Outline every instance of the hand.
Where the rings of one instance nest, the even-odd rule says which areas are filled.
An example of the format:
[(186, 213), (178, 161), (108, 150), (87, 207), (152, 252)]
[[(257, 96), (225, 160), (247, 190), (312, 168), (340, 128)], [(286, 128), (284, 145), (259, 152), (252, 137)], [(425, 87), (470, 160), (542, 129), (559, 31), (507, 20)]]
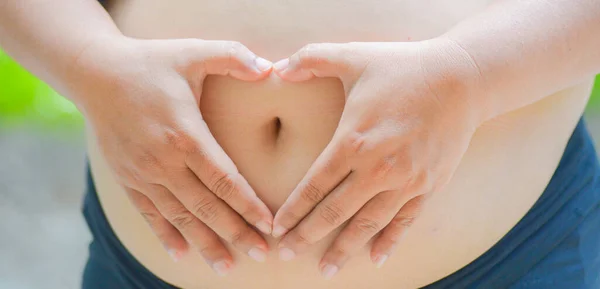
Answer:
[(235, 42), (188, 39), (174, 40), (140, 40), (128, 39), (117, 44), (88, 48), (77, 61), (80, 75), (72, 81), (72, 92), (91, 127), (103, 154), (113, 172), (135, 206), (176, 261), (188, 251), (188, 244), (195, 248), (220, 275), (226, 274), (233, 266), (233, 257), (218, 237), (232, 244), (235, 248), (259, 261), (264, 261), (267, 243), (247, 222), (255, 226), (267, 234), (271, 233), (272, 215), (212, 136), (199, 111), (199, 103), (204, 78), (210, 74), (228, 75), (246, 81), (257, 81), (271, 73), (271, 63), (255, 55), (244, 46)]
[(322, 273), (328, 278), (332, 277), (356, 251), (363, 247), (375, 236), (371, 251), (371, 260), (380, 267), (419, 214), (428, 196), (442, 189), (452, 176), (469, 144), (478, 122), (478, 113), (471, 101), (471, 88), (480, 81), (477, 72), (466, 59), (450, 53), (449, 46), (433, 44), (428, 42), (376, 43), (310, 44), (288, 58), (275, 63), (274, 70), (282, 79), (290, 81), (303, 81), (316, 77), (337, 77), (342, 81), (346, 94), (346, 104), (337, 129), (331, 141), (314, 163), (275, 216), (273, 236), (285, 235), (279, 243), (281, 259), (290, 260), (349, 220), (343, 229), (326, 252), (319, 265)]

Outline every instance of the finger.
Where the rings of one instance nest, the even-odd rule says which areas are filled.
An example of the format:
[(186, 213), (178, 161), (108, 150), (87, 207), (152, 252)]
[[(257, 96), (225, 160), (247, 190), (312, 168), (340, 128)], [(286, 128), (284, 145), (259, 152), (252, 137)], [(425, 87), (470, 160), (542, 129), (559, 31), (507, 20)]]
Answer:
[(371, 252), (371, 258), (377, 267), (381, 267), (391, 254), (402, 239), (406, 233), (407, 229), (411, 227), (416, 219), (422, 211), (426, 199), (426, 195), (420, 195), (407, 202), (400, 210), (388, 225), (384, 228), (382, 232), (374, 241)]
[[(373, 178), (378, 181), (391, 171), (397, 161), (389, 155), (377, 164), (375, 160), (379, 159), (383, 155), (393, 152), (394, 146), (393, 142), (385, 139), (373, 133), (360, 134), (355, 132), (347, 133), (338, 131), (328, 145), (313, 164), (305, 176), (275, 215), (273, 223), (273, 237), (280, 237), (296, 225), (304, 218), (333, 190), (349, 175), (353, 165), (363, 167), (373, 166)], [(377, 189), (373, 191), (382, 191)]]
[(349, 70), (350, 62), (353, 56), (353, 51), (350, 43), (316, 43), (306, 45), (288, 58), (280, 60), (273, 65), (275, 73), (283, 79), (290, 81), (305, 81), (315, 77), (335, 77), (342, 78), (345, 73)]
[(150, 199), (138, 191), (131, 188), (125, 187), (127, 193), (130, 200), (149, 225), (154, 233), (163, 245), (172, 259), (176, 261), (180, 260), (188, 251), (188, 243), (178, 230), (162, 216)]
[(218, 236), (209, 228), (189, 212), (184, 207), (170, 192), (163, 187), (154, 184), (154, 188), (147, 189), (151, 194), (151, 200), (158, 210), (181, 234), (201, 255), (216, 273), (222, 276), (226, 275), (233, 267), (233, 258), (227, 249), (221, 242)]
[(306, 174), (277, 212), (274, 218), (273, 225), (273, 235), (275, 238), (282, 236), (295, 226), (343, 180), (349, 175), (351, 170), (346, 158), (346, 148), (337, 141), (335, 137), (328, 145), (315, 161)]
[(370, 185), (365, 182), (366, 179), (354, 171), (322, 201), (313, 211), (282, 239), (278, 245), (280, 252), (280, 259), (287, 260), (294, 258), (297, 254), (301, 253), (340, 226), (354, 215), (369, 200), (377, 193), (369, 193), (372, 189)]
[(169, 189), (173, 194), (189, 212), (213, 230), (218, 235), (234, 247), (257, 261), (261, 262), (265, 260), (268, 246), (265, 240), (253, 229), (234, 211), (225, 203), (206, 188), (189, 169), (182, 172), (178, 172), (179, 179), (175, 182), (168, 184), (170, 186), (164, 189), (161, 194), (170, 195)]
[(245, 220), (266, 234), (271, 234), (273, 220), (273, 216), (270, 210), (256, 194), (244, 177), (240, 174), (232, 160), (227, 155), (211, 134), (205, 122), (203, 126), (197, 129), (197, 142), (202, 144), (202, 151), (189, 154), (186, 159), (186, 164), (201, 181), (203, 183), (202, 187), (206, 187), (209, 191), (227, 204)]
[(193, 63), (198, 64), (203, 68), (203, 72), (207, 74), (226, 75), (245, 81), (253, 81), (261, 79), (267, 76), (270, 72), (273, 64), (269, 61), (256, 55), (241, 43), (233, 41), (211, 41), (196, 40), (192, 42), (184, 63)]
[[(353, 216), (381, 191), (387, 191), (390, 186), (396, 186), (392, 183), (404, 183), (408, 176), (397, 175), (391, 176), (391, 173), (400, 169), (404, 170), (405, 165), (398, 165), (398, 153), (382, 157), (378, 153), (388, 153), (391, 149), (384, 143), (376, 153), (352, 155), (352, 166), (360, 167), (362, 170), (354, 170), (291, 231), (279, 243), (281, 259), (290, 259), (329, 234)], [(401, 204), (391, 203), (387, 205), (398, 204), (398, 207), (390, 211), (383, 211), (389, 214), (390, 220), (400, 208)], [(407, 195), (404, 189), (402, 194), (398, 193), (398, 197), (409, 198), (415, 195)], [(413, 185), (414, 181), (409, 181), (406, 186)], [(420, 187), (422, 178), (416, 178), (420, 180), (418, 184)], [(390, 182), (391, 178), (395, 181)]]
[(321, 272), (325, 278), (330, 278), (338, 272), (344, 265), (350, 257), (366, 245), (372, 237), (381, 231), (394, 217), (406, 201), (404, 195), (399, 191), (386, 191), (380, 193), (370, 200), (367, 203), (351, 220), (340, 233), (323, 257), (320, 264)]

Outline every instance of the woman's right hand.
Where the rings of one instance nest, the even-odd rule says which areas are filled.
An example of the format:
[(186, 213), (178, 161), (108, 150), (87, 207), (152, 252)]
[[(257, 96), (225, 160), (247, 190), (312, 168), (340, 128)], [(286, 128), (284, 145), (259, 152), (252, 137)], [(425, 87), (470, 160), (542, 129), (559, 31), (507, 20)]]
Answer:
[(233, 267), (233, 258), (219, 237), (256, 260), (263, 261), (268, 250), (267, 242), (249, 225), (253, 225), (270, 235), (273, 215), (265, 204), (261, 201), (211, 134), (199, 111), (199, 103), (204, 78), (209, 74), (226, 75), (245, 81), (256, 81), (264, 78), (271, 72), (271, 63), (257, 56), (244, 46), (236, 42), (224, 41), (206, 41), (195, 39), (161, 40), (142, 40), (126, 38), (110, 43), (100, 43), (89, 46), (73, 61), (76, 74), (68, 79), (68, 92), (84, 115), (108, 164), (117, 180), (125, 189), (130, 199), (175, 260), (181, 258), (188, 250), (188, 244), (199, 252), (218, 274), (224, 275)]

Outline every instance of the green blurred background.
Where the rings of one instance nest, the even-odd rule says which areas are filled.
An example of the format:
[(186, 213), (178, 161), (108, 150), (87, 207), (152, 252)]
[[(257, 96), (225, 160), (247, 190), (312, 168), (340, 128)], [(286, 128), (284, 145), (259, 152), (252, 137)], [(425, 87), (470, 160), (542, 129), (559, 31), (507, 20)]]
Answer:
[(47, 85), (33, 76), (14, 61), (0, 49), (0, 125), (5, 127), (25, 123), (32, 124), (47, 129), (57, 128), (64, 129), (80, 129), (83, 125), (83, 119), (73, 104), (59, 95)]
[[(48, 129), (56, 128), (65, 129), (73, 128), (78, 129), (82, 127), (83, 123), (83, 119), (73, 104), (59, 95), (45, 84), (34, 77), (16, 63), (0, 49), (0, 124), (4, 126), (18, 124), (25, 122)], [(595, 87), (587, 109), (587, 113), (600, 113), (600, 74), (596, 80)]]

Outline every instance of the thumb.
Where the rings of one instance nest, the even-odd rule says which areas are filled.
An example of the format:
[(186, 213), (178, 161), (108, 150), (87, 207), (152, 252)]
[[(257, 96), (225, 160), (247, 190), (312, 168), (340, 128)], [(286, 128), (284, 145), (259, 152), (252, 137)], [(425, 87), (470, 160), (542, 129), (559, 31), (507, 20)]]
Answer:
[(319, 43), (317, 44), (310, 44), (305, 46), (288, 58), (280, 60), (273, 65), (275, 73), (284, 80), (291, 81), (305, 81), (317, 77), (336, 77), (344, 80), (352, 70), (352, 61), (356, 56), (349, 43)]
[(233, 41), (207, 41), (201, 40), (199, 41), (194, 41), (185, 58), (188, 65), (191, 64), (195, 67), (201, 67), (202, 74), (227, 75), (245, 81), (254, 81), (262, 79), (271, 73), (272, 63), (265, 59), (257, 56), (241, 43)]

